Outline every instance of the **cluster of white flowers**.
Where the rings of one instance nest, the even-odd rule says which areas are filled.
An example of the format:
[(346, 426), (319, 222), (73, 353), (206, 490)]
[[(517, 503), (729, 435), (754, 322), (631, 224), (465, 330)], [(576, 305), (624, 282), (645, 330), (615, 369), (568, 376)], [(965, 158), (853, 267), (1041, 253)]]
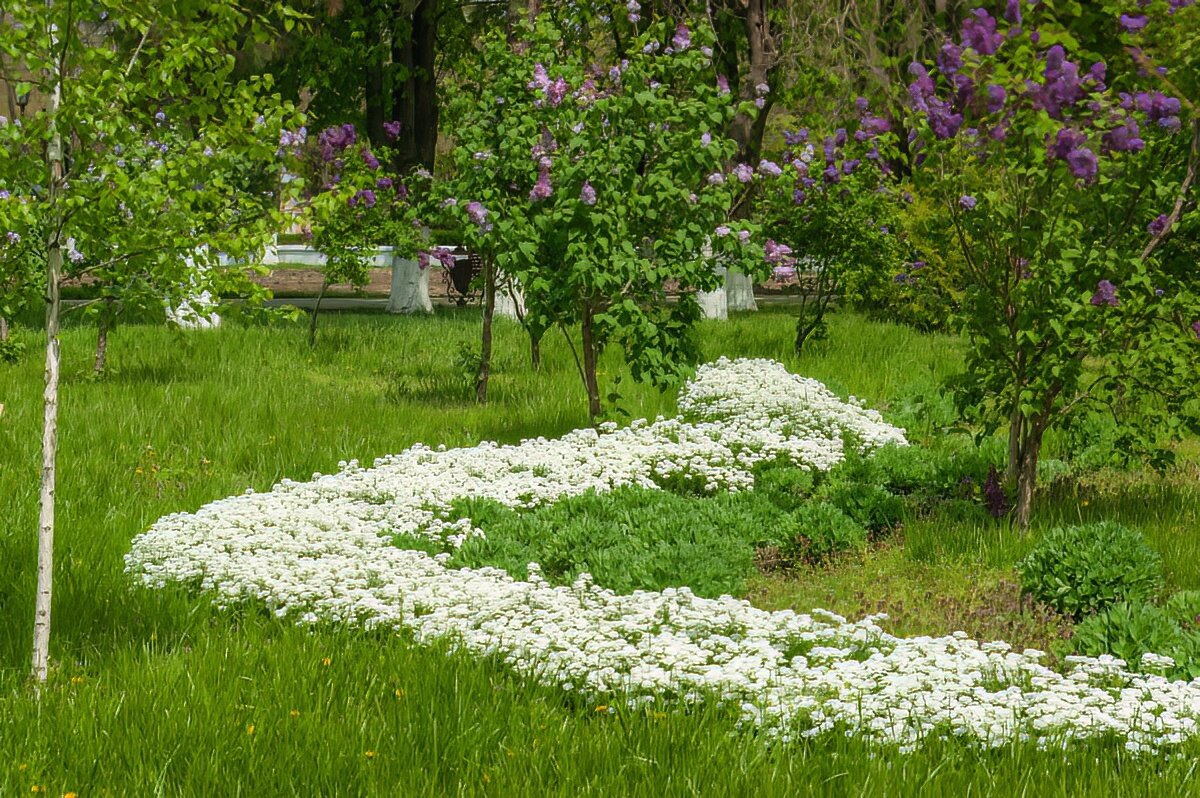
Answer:
[(686, 588), (620, 595), (594, 584), (586, 574), (569, 587), (547, 584), (534, 564), (523, 582), (496, 568), (448, 569), (445, 554), (433, 556), (391, 545), (394, 535), (427, 535), (452, 546), (477, 533), (468, 522), (439, 520), (452, 499), (477, 495), (522, 508), (568, 495), (685, 476), (715, 489), (749, 488), (753, 464), (781, 456), (808, 468), (827, 468), (842, 458), (843, 438), (865, 448), (904, 441), (903, 433), (856, 403), (842, 403), (821, 384), (792, 375), (772, 361), (723, 361), (703, 368), (680, 396), (681, 417), (573, 432), (559, 439), (436, 451), (420, 445), (365, 469), (349, 462), (341, 472), (210, 503), (193, 514), (167, 515), (134, 541), (126, 566), (151, 587), (179, 581), (214, 592), (220, 604), (254, 600), (308, 624), (329, 619), (408, 630), (419, 641), (447, 640), (473, 654), (498, 656), (517, 671), (566, 690), (623, 695), (633, 705), (666, 697), (686, 702), (714, 697), (740, 709), (743, 718), (783, 740), (837, 731), (909, 747), (932, 735), (956, 735), (990, 747), (1023, 738), (1054, 746), (1072, 738), (1117, 734), (1134, 750), (1148, 750), (1195, 736), (1200, 712), (1200, 683), (1171, 682), (1159, 676), (1129, 673), (1120, 660), (1077, 658), (1065, 676), (1040, 664), (1040, 651), (1013, 652), (1003, 643), (981, 644), (960, 633), (941, 638), (896, 638), (883, 632), (872, 617), (853, 623), (830, 613), (767, 612), (736, 598), (702, 599)]

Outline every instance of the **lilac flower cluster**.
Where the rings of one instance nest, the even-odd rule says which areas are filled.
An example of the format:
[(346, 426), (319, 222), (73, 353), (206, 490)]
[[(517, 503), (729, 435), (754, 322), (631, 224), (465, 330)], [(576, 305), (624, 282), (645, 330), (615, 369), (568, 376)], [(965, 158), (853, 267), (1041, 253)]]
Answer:
[(338, 127), (331, 127), (324, 130), (318, 135), (318, 143), (323, 161), (327, 163), (334, 161), (338, 155), (357, 142), (357, 135), (354, 125), (348, 123)]
[[(1064, 164), (1071, 174), (1085, 184), (1097, 182), (1103, 157), (1114, 153), (1137, 152), (1145, 148), (1139, 118), (1172, 132), (1180, 128), (1180, 101), (1156, 91), (1114, 95), (1107, 92), (1105, 62), (1096, 62), (1086, 69), (1068, 58), (1063, 46), (1056, 43), (1044, 50), (1041, 79), (1029, 79), (1015, 91), (985, 80), (995, 72), (982, 56), (994, 56), (1009, 40), (1022, 36), (1020, 2), (1008, 0), (1003, 18), (1010, 24), (1007, 35), (999, 29), (998, 22), (983, 9), (974, 10), (963, 24), (959, 43), (946, 41), (937, 57), (938, 80), (920, 62), (909, 66), (914, 79), (908, 88), (911, 107), (926, 118), (934, 139), (950, 139), (965, 133), (972, 147), (982, 147), (987, 139), (1001, 143), (1006, 138), (1015, 114), (1022, 109), (1041, 111), (1061, 126), (1045, 138), (1047, 158)], [(1123, 15), (1121, 24), (1128, 30), (1139, 30), (1147, 24), (1145, 15)], [(909, 141), (920, 165), (925, 144), (914, 130)], [(973, 50), (970, 71), (964, 66), (963, 54)], [(1041, 38), (1032, 30), (1027, 37), (1035, 46)]]

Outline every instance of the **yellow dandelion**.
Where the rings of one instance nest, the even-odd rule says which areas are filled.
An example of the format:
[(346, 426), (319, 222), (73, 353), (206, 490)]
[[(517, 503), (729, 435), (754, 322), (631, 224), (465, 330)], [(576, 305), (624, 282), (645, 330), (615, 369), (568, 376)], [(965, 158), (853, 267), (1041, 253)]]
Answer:
[(485, 783), (489, 783), (491, 782), (491, 778), (489, 774), (484, 772), (483, 777), (483, 782)]
[(394, 696), (398, 699), (403, 699), (405, 696), (405, 690), (398, 688), (394, 692)]
[(292, 718), (298, 718), (300, 715), (300, 711), (297, 709), (291, 709), (288, 715)]
[(331, 657), (325, 656), (321, 661), (322, 666), (330, 666), (332, 662)]
[(600, 713), (604, 713), (609, 711), (609, 707), (606, 705), (600, 705), (595, 708), (595, 712)]
[(372, 750), (367, 750), (364, 755), (368, 759), (372, 759), (376, 756), (376, 752)]
[(17, 768), (19, 772), (23, 772), (27, 770), (29, 766), (25, 763), (20, 763)]
[(78, 794), (75, 792), (68, 792), (64, 794), (63, 798), (78, 798)]
[(247, 735), (254, 735), (256, 728), (254, 724), (248, 724), (246, 727), (246, 731)]
[(83, 676), (77, 676), (72, 677), (70, 681), (72, 685), (80, 685), (84, 683), (85, 679)]

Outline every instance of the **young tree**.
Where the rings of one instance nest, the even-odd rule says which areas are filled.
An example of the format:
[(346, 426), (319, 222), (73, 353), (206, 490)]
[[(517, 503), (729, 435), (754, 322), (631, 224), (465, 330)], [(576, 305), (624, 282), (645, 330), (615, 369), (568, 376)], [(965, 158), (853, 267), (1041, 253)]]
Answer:
[(793, 350), (799, 355), (808, 339), (819, 340), (826, 336), (825, 316), (835, 299), (842, 304), (878, 299), (900, 264), (898, 191), (889, 176), (888, 160), (896, 145), (887, 120), (870, 114), (865, 98), (858, 102), (860, 118), (851, 130), (839, 128), (831, 134), (811, 140), (807, 129), (785, 134), (787, 146), (780, 165), (764, 160), (759, 167), (760, 199), (757, 212), (768, 239), (764, 247), (778, 279), (799, 282), (802, 289)]
[[(1170, 237), (1183, 208), (1192, 204), (1198, 140), (1180, 135), (1185, 106), (1157, 89), (1153, 70), (1125, 70), (1126, 86), (1109, 87), (1105, 62), (1078, 63), (1069, 58), (1060, 35), (1040, 32), (1035, 10), (1009, 0), (1001, 20), (978, 8), (964, 22), (960, 42), (946, 41), (933, 70), (915, 63), (911, 87), (917, 186), (939, 200), (966, 262), (970, 283), (959, 312), (969, 340), (966, 371), (954, 386), (960, 411), (994, 429), (1007, 423), (1009, 436), (1008, 477), (1016, 492), (1014, 522), (1023, 529), (1030, 521), (1041, 447), (1047, 431), (1090, 407), (1108, 408), (1121, 423), (1123, 448), (1143, 449), (1196, 423), (1194, 388), (1200, 362), (1200, 283), (1194, 270), (1165, 269), (1158, 246)], [(1145, 16), (1110, 21), (1132, 32), (1145, 26)]]
[[(315, 345), (318, 315), (324, 294), (330, 285), (347, 284), (357, 287), (365, 286), (378, 245), (391, 245), (395, 256), (412, 256), (424, 238), (414, 205), (409, 201), (411, 184), (424, 185), (426, 181), (415, 174), (406, 179), (387, 165), (395, 161), (389, 146), (375, 147), (359, 138), (353, 124), (324, 129), (318, 136), (318, 186), (309, 201), (305, 213), (314, 247), (326, 256), (324, 279), (311, 316), (308, 345)], [(395, 142), (402, 126), (398, 121), (385, 124), (388, 139)]]
[[(486, 75), (454, 104), (461, 132), (453, 157), (458, 170), (446, 187), (454, 199), (453, 212), (467, 225), (469, 242), (487, 254), (488, 268), (516, 277), (524, 289), (527, 312), (543, 327), (578, 327), (582, 346), (578, 358), (592, 418), (602, 413), (596, 362), (607, 342), (621, 344), (636, 378), (664, 386), (679, 380), (697, 354), (690, 330), (699, 313), (692, 291), (714, 289), (721, 283), (705, 245), (735, 268), (763, 270), (761, 247), (753, 246), (750, 225), (737, 232), (724, 225), (738, 181), (722, 171), (736, 147), (724, 134), (735, 113), (746, 110), (716, 78), (708, 45), (685, 26), (652, 29), (633, 40), (628, 57), (606, 68), (588, 64), (562, 45), (562, 34), (543, 19), (512, 46), (499, 34), (484, 41)], [(667, 302), (667, 284), (678, 286), (678, 302)]]
[[(44, 247), (48, 306), (42, 467), (33, 662), (33, 674), (39, 685), (47, 679), (51, 614), (58, 408), (60, 283), (67, 263), (96, 259), (98, 269), (138, 259), (146, 265), (143, 274), (157, 276), (159, 268), (172, 270), (159, 287), (195, 275), (180, 268), (174, 253), (209, 241), (196, 241), (197, 230), (222, 233), (218, 245), (235, 258), (262, 248), (265, 230), (228, 211), (231, 187), (226, 173), (209, 165), (222, 153), (238, 159), (246, 169), (271, 169), (287, 107), (269, 94), (270, 80), (262, 78), (236, 83), (226, 81), (234, 63), (226, 44), (251, 21), (240, 6), (174, 0), (148, 5), (117, 0), (84, 7), (68, 2), (15, 2), (6, 4), (0, 23), (0, 47), (22, 77), (21, 90), (34, 89), (40, 108), (20, 122), (0, 126), (0, 227), (11, 232), (19, 224)], [(119, 163), (126, 153), (146, 154), (169, 114), (178, 120), (178, 154), (141, 163), (136, 173)], [(213, 223), (208, 214), (222, 207), (224, 226)], [(135, 216), (126, 227), (120, 220), (127, 211)], [(138, 221), (135, 214), (161, 210)]]

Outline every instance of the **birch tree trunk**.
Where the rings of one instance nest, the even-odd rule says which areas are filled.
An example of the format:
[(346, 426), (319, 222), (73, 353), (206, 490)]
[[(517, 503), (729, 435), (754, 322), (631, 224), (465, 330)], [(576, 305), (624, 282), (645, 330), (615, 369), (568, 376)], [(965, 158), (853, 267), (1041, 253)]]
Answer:
[(56, 203), (63, 177), (63, 148), (61, 136), (56, 126), (56, 117), (61, 99), (61, 74), (55, 74), (50, 109), (50, 139), (46, 155), (50, 173), (48, 203), (51, 213), (47, 244), (47, 271), (48, 305), (42, 452), (43, 456), (40, 493), (37, 576), (32, 663), (34, 678), (39, 686), (47, 681), (53, 579), (53, 540), (55, 528), (55, 491), (57, 436), (58, 389), (60, 364), (59, 321), (60, 302), (59, 289), (62, 261), (60, 218)]

